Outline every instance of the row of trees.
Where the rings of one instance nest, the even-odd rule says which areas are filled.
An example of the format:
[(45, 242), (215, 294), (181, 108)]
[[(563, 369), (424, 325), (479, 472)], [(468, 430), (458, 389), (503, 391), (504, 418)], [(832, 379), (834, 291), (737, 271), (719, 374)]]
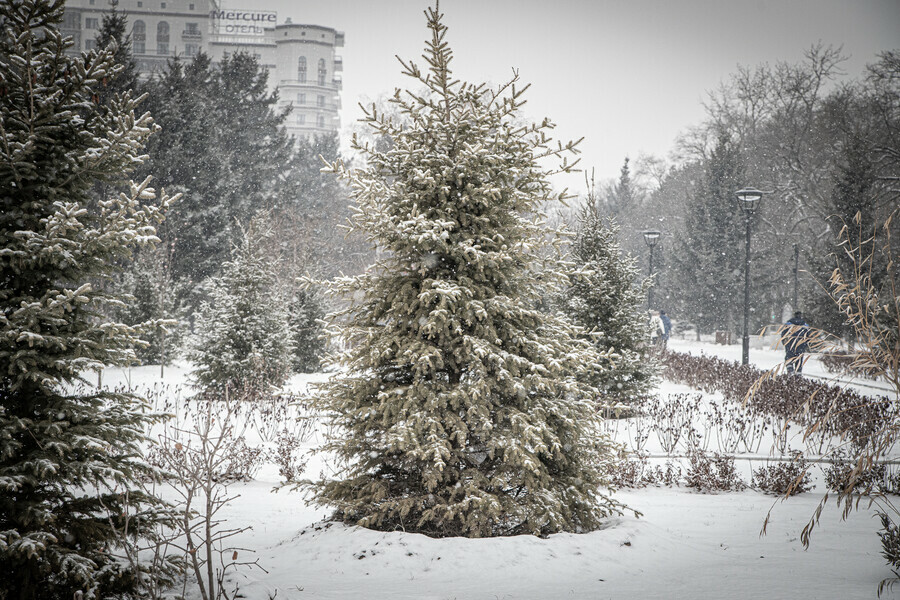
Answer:
[[(278, 286), (285, 265), (271, 258), (287, 254), (303, 260), (316, 250), (279, 242), (278, 228), (291, 226), (291, 212), (270, 195), (266, 179), (230, 180), (228, 185), (190, 180), (178, 161), (232, 162), (250, 159), (196, 147), (196, 156), (183, 152), (191, 136), (135, 112), (143, 99), (129, 86), (110, 88), (129, 69), (105, 48), (68, 58), (60, 29), (63, 1), (13, 0), (0, 4), (0, 243), (0, 580), (0, 598), (137, 598), (169, 581), (180, 565), (166, 559), (151, 570), (140, 552), (175, 515), (148, 484), (166, 477), (144, 460), (148, 427), (159, 419), (140, 398), (81, 385), (90, 370), (133, 364), (143, 337), (168, 316), (162, 310), (136, 327), (111, 317), (123, 312), (122, 281), (140, 282), (135, 255), (161, 280), (185, 285), (156, 306), (175, 306), (183, 298), (206, 297), (199, 307), (198, 383), (208, 390), (251, 378), (278, 382), (291, 367), (287, 358), (316, 316), (299, 309), (306, 288), (293, 287), (285, 310)], [(351, 520), (379, 527), (403, 526), (434, 534), (488, 535), (592, 530), (620, 506), (598, 489), (613, 448), (600, 431), (596, 403), (622, 400), (629, 380), (645, 390), (648, 380), (636, 371), (605, 379), (594, 376), (637, 359), (613, 317), (607, 328), (599, 311), (584, 314), (585, 329), (541, 309), (548, 291), (565, 284), (572, 267), (544, 250), (546, 230), (534, 212), (553, 196), (541, 159), (563, 155), (572, 145), (545, 154), (547, 124), (523, 127), (516, 116), (522, 92), (506, 85), (496, 92), (452, 81), (440, 17), (432, 10), (428, 77), (411, 64), (407, 71), (431, 90), (430, 97), (396, 101), (416, 117), (416, 127), (404, 128), (372, 116), (370, 123), (391, 142), (369, 153), (368, 169), (345, 171), (359, 209), (352, 222), (380, 243), (384, 259), (365, 275), (334, 279), (335, 292), (349, 292), (346, 376), (333, 382), (317, 400), (339, 425), (329, 447), (348, 460), (347, 473), (316, 486), (317, 497)], [(231, 198), (220, 209), (237, 219), (237, 242), (218, 272), (212, 258), (224, 259), (224, 240), (215, 234), (231, 220), (208, 225), (203, 248), (179, 248), (177, 235), (202, 231), (187, 209), (174, 213), (179, 201), (212, 219), (218, 214), (189, 198), (212, 189)], [(586, 219), (577, 279), (597, 282), (616, 261), (609, 231), (592, 241)], [(142, 153), (154, 134), (175, 136), (158, 154), (181, 158), (156, 164), (179, 195), (155, 194), (147, 179), (127, 184), (155, 160)], [(328, 186), (294, 171), (281, 179), (305, 181), (305, 200)], [(187, 89), (178, 102), (159, 107), (164, 121), (194, 101)], [(214, 90), (221, 73), (200, 59), (189, 70), (209, 75)], [(259, 84), (246, 57), (226, 63)], [(270, 118), (245, 107), (261, 129), (274, 136)], [(174, 62), (163, 85), (187, 74)], [(197, 252), (196, 273), (180, 252)], [(609, 296), (633, 305), (640, 294)], [(633, 272), (616, 275), (630, 291)], [(603, 390), (619, 389), (618, 399), (608, 399)]]
[[(270, 284), (282, 303), (314, 316), (323, 312), (320, 295), (299, 289), (296, 278), (308, 273), (330, 276), (342, 270), (358, 270), (369, 255), (360, 239), (345, 240), (339, 226), (348, 214), (345, 189), (332, 177), (321, 174), (322, 159), (341, 159), (337, 134), (297, 140), (286, 135), (283, 125), (288, 112), (278, 109), (278, 94), (268, 91), (268, 74), (253, 56), (241, 53), (227, 55), (216, 65), (202, 52), (188, 63), (174, 57), (162, 71), (145, 80), (137, 78), (126, 29), (128, 18), (114, 7), (104, 16), (98, 38), (98, 48), (110, 48), (120, 69), (108, 82), (99, 103), (125, 90), (142, 99), (139, 106), (151, 114), (160, 131), (148, 141), (146, 160), (137, 167), (136, 177), (153, 176), (156, 184), (182, 194), (157, 232), (163, 243), (154, 248), (142, 250), (115, 283), (118, 289), (134, 297), (116, 317), (133, 324), (164, 319), (167, 326), (157, 329), (139, 356), (146, 363), (167, 363), (186, 343), (185, 334), (198, 331), (199, 320), (215, 319), (214, 294), (223, 306), (223, 265), (241, 259), (242, 247), (259, 246), (273, 270)], [(296, 347), (295, 365), (316, 365), (321, 343)], [(258, 239), (246, 239), (263, 231), (269, 232)]]
[(883, 52), (859, 81), (838, 83), (843, 56), (834, 48), (818, 46), (809, 50), (803, 62), (740, 68), (722, 87), (709, 95), (706, 120), (688, 131), (678, 142), (672, 166), (643, 156), (633, 173), (627, 160), (620, 178), (607, 193), (606, 211), (615, 215), (626, 234), (622, 244), (632, 255), (647, 256), (639, 231), (660, 229), (664, 235), (654, 257), (658, 307), (667, 308), (685, 323), (698, 324), (702, 331), (738, 329), (742, 310), (744, 218), (733, 193), (749, 185), (767, 192), (753, 221), (751, 316), (753, 330), (781, 319), (783, 307), (794, 302), (794, 246), (799, 254), (798, 305), (812, 314), (815, 324), (841, 335), (845, 320), (823, 292), (833, 268), (850, 266), (841, 252), (834, 253), (842, 226), (860, 212), (864, 230), (872, 233), (874, 246), (884, 233), (874, 227), (898, 201), (897, 182), (900, 170), (900, 51)]
[[(176, 557), (157, 555), (152, 566), (145, 561), (177, 514), (150, 490), (166, 475), (146, 462), (149, 427), (161, 420), (140, 397), (86, 386), (85, 374), (112, 366), (129, 366), (141, 358), (167, 359), (161, 332), (177, 317), (197, 315), (199, 383), (210, 390), (241, 377), (239, 367), (254, 368), (257, 381), (264, 362), (269, 383), (279, 383), (288, 371), (316, 369), (322, 345), (316, 323), (322, 312), (314, 293), (296, 284), (296, 275), (308, 269), (316, 252), (324, 253), (326, 234), (307, 248), (277, 244), (275, 232), (334, 226), (327, 208), (343, 204), (324, 198), (338, 191), (312, 172), (312, 155), (325, 148), (337, 156), (337, 140), (294, 143), (283, 135), (272, 95), (265, 94), (265, 75), (251, 58), (236, 55), (215, 68), (202, 56), (186, 69), (174, 60), (164, 74), (147, 82), (135, 81), (122, 16), (114, 11), (105, 19), (97, 50), (72, 57), (65, 53), (71, 42), (58, 31), (64, 12), (63, 0), (13, 0), (0, 4), (0, 264), (0, 574), (0, 599), (138, 598), (171, 583), (181, 568)], [(305, 222), (284, 217), (304, 201), (326, 208)], [(149, 168), (159, 169), (162, 193), (150, 186)], [(217, 371), (213, 358), (235, 357), (224, 371)], [(155, 121), (146, 107), (162, 114)]]

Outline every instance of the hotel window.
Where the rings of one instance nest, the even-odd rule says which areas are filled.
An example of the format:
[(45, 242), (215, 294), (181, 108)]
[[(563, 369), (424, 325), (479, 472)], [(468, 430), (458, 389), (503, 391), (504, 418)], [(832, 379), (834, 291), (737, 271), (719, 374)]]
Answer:
[(132, 33), (133, 49), (134, 54), (145, 54), (146, 50), (146, 24), (141, 20), (136, 20), (133, 25)]
[(195, 44), (185, 44), (185, 56), (189, 57), (193, 57), (199, 54), (199, 46)]
[(324, 107), (325, 105), (325, 97), (322, 95), (318, 95), (317, 98), (317, 106), (320, 107)]
[(306, 115), (304, 114), (298, 114), (296, 120), (298, 124), (303, 125), (305, 124), (305, 119)]
[(325, 119), (324, 115), (318, 115), (317, 118), (317, 127), (320, 128), (324, 128), (325, 126)]
[(157, 31), (157, 55), (169, 55), (169, 24), (164, 21), (158, 22)]
[(307, 75), (307, 61), (305, 56), (301, 56), (298, 60), (298, 81), (305, 84)]
[(297, 96), (297, 103), (301, 105), (305, 105), (306, 103), (306, 94), (304, 93), (298, 93)]
[(324, 59), (319, 59), (318, 64), (318, 85), (323, 86), (325, 85), (325, 81), (327, 73)]
[(96, 39), (85, 39), (85, 50), (88, 51), (95, 50), (97, 47), (97, 43)]
[(85, 29), (91, 30), (95, 30), (99, 29), (99, 18), (93, 18), (87, 17), (89, 18), (85, 18)]

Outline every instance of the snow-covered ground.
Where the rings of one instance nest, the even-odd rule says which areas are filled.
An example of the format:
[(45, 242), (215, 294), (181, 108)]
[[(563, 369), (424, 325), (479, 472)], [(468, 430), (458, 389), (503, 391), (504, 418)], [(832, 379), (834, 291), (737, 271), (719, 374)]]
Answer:
[[(234, 540), (234, 545), (254, 551), (262, 568), (242, 569), (232, 577), (244, 598), (313, 599), (540, 599), (559, 598), (600, 599), (634, 598), (687, 599), (836, 599), (875, 598), (879, 581), (892, 575), (882, 558), (875, 510), (862, 506), (844, 522), (832, 501), (825, 508), (809, 549), (804, 550), (799, 535), (822, 497), (823, 488), (782, 501), (753, 490), (704, 495), (682, 487), (617, 491), (616, 498), (643, 514), (611, 518), (606, 529), (586, 534), (557, 534), (544, 539), (527, 536), (492, 539), (438, 539), (400, 532), (383, 533), (326, 522), (327, 510), (309, 506), (299, 492), (272, 489), (282, 482), (274, 465), (263, 466), (254, 481), (229, 485), (229, 493), (240, 495), (221, 512), (231, 527), (253, 527)], [(104, 373), (104, 385), (127, 383), (138, 389), (160, 383), (158, 366)], [(739, 360), (741, 347), (672, 339), (672, 349)], [(778, 349), (752, 348), (751, 361), (762, 369), (771, 368), (784, 357)], [(165, 384), (174, 385), (184, 382), (185, 368), (167, 368)], [(299, 391), (322, 375), (296, 377), (291, 384)], [(829, 376), (813, 359), (805, 370), (810, 376)], [(659, 394), (685, 392), (687, 387), (663, 383)], [(750, 461), (737, 461), (742, 475), (749, 481)], [(323, 466), (314, 459), (307, 472), (314, 477)], [(772, 511), (766, 535), (760, 533), (770, 507)]]

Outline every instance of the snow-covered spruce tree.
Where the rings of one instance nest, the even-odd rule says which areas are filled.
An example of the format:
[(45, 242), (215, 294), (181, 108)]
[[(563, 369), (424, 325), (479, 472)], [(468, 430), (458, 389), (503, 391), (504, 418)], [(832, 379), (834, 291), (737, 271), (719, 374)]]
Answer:
[(139, 595), (155, 572), (148, 572), (125, 541), (152, 543), (152, 532), (166, 510), (161, 502), (145, 492), (142, 483), (158, 475), (141, 457), (145, 427), (157, 417), (142, 414), (145, 404), (133, 396), (79, 387), (80, 375), (110, 365), (123, 365), (135, 360), (136, 329), (102, 319), (117, 298), (104, 292), (113, 265), (125, 261), (134, 247), (156, 241), (155, 229), (170, 201), (164, 193), (156, 206), (146, 181), (125, 194), (98, 200), (92, 197), (96, 182), (123, 183), (127, 173), (143, 159), (141, 151), (153, 127), (149, 114), (134, 118), (135, 100), (126, 93), (101, 107), (99, 91), (114, 67), (111, 55), (102, 50), (67, 58), (58, 26), (63, 17), (63, 1), (5, 0), (0, 5), (0, 319), (0, 597), (4, 599), (121, 598)]
[(326, 316), (320, 295), (315, 289), (298, 289), (291, 294), (288, 306), (288, 319), (289, 329), (292, 340), (291, 367), (294, 373), (311, 373), (319, 370), (325, 349), (324, 331), (320, 321)]
[(585, 329), (585, 339), (591, 339), (598, 349), (613, 354), (600, 362), (602, 367), (588, 372), (590, 383), (599, 389), (604, 395), (620, 404), (633, 404), (649, 391), (655, 379), (655, 366), (646, 356), (646, 348), (650, 333), (643, 307), (650, 280), (639, 281), (640, 271), (634, 258), (623, 255), (617, 238), (618, 228), (613, 219), (604, 220), (598, 205), (590, 196), (579, 213), (577, 234), (570, 250), (576, 268), (570, 277), (570, 285), (559, 297), (558, 304), (564, 313), (574, 322)]
[(211, 300), (202, 304), (197, 323), (197, 334), (188, 356), (195, 367), (192, 374), (195, 383), (203, 390), (221, 392), (227, 388), (244, 390), (253, 389), (263, 392), (271, 387), (282, 385), (290, 372), (292, 339), (283, 300), (277, 292), (275, 265), (262, 249), (269, 232), (262, 215), (254, 218), (246, 229), (242, 229), (241, 238), (232, 251), (232, 260), (224, 264), (222, 276), (212, 281)]
[(577, 338), (574, 325), (538, 310), (539, 291), (560, 277), (552, 265), (538, 265), (546, 231), (536, 209), (554, 197), (542, 159), (559, 158), (568, 170), (565, 155), (574, 145), (556, 145), (546, 135), (552, 124), (524, 125), (516, 118), (524, 99), (515, 79), (495, 91), (454, 80), (449, 69), (452, 53), (444, 39), (446, 31), (436, 7), (426, 12), (432, 37), (425, 50), (428, 72), (401, 60), (405, 73), (427, 89), (423, 96), (398, 91), (392, 100), (410, 120), (405, 128), (371, 110), (365, 117), (378, 136), (387, 136), (394, 142), (385, 153), (363, 144), (356, 147), (369, 159), (367, 168), (349, 171), (339, 164), (332, 165), (350, 182), (357, 211), (351, 222), (381, 248), (381, 259), (364, 275), (334, 280), (331, 290), (350, 300), (349, 307), (330, 316), (350, 349), (339, 358), (346, 374), (324, 386), (315, 403), (334, 418), (337, 434), (323, 446), (346, 463), (335, 479), (306, 483), (319, 504), (337, 507), (336, 518), (382, 530), (401, 529), (436, 536), (488, 536), (594, 530), (619, 505), (599, 489), (604, 483), (600, 469), (612, 460), (610, 442), (600, 433), (596, 390), (576, 379), (578, 368), (600, 361), (593, 345)]

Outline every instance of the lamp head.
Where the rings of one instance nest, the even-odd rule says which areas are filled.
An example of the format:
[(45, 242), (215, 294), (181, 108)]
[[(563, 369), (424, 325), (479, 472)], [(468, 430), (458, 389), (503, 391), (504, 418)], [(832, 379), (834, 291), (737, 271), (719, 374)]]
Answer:
[(735, 195), (740, 202), (742, 208), (746, 213), (751, 214), (755, 212), (764, 193), (754, 188), (745, 188), (737, 191)]
[(642, 232), (646, 243), (650, 247), (655, 246), (658, 240), (661, 235), (661, 232), (657, 230), (647, 230)]

